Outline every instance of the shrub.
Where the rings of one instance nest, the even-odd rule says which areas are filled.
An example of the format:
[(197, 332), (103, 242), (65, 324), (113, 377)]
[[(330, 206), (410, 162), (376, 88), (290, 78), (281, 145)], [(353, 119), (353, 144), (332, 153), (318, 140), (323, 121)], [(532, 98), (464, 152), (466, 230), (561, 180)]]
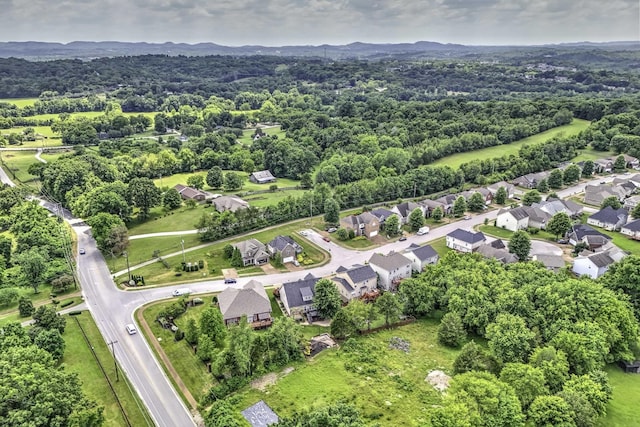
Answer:
[(181, 341), (183, 338), (184, 340), (184, 333), (181, 329), (177, 329), (175, 332), (174, 336), (174, 340), (177, 341)]
[(74, 300), (70, 300), (65, 302), (61, 304), (60, 303), (60, 308), (62, 308), (72, 305), (74, 302)]

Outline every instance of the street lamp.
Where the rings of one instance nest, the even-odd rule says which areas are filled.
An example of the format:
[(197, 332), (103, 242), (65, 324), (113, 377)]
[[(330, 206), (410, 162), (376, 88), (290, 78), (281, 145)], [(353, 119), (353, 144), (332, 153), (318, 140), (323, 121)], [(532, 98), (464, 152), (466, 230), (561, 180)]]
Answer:
[(116, 378), (116, 382), (119, 382), (118, 369), (117, 361), (115, 355), (115, 351), (114, 344), (118, 343), (118, 341), (117, 340), (113, 340), (107, 344), (112, 347), (112, 353), (114, 361), (115, 370)]

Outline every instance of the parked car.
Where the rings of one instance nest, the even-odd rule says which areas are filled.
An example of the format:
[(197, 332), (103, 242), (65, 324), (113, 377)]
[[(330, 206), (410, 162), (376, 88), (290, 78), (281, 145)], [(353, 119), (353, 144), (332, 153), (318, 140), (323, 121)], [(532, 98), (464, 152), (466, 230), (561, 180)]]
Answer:
[(225, 278), (224, 281), (225, 284), (233, 284), (237, 283), (237, 280), (234, 278)]
[(324, 236), (323, 239), (324, 241), (329, 242), (331, 241), (329, 237)]
[(86, 252), (84, 248), (79, 248), (79, 253), (80, 255), (84, 255)]
[(137, 333), (137, 329), (134, 324), (127, 324), (125, 327), (130, 336)]
[(329, 233), (333, 233), (337, 231), (337, 228), (333, 227), (331, 227), (327, 229), (328, 234)]

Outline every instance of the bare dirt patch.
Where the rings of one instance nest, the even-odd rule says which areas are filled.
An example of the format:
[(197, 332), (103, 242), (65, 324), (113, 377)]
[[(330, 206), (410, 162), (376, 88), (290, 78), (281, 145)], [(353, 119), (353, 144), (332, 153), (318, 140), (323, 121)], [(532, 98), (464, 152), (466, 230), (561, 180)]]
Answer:
[(294, 371), (294, 367), (286, 367), (280, 374), (274, 373), (270, 373), (252, 381), (251, 380), (250, 386), (255, 389), (257, 389), (264, 392), (268, 386), (276, 384), (277, 380), (285, 376)]

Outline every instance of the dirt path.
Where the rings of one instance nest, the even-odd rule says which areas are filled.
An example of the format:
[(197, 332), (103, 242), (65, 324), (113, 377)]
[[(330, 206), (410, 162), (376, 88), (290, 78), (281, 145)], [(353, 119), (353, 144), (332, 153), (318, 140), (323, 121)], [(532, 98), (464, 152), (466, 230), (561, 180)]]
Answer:
[(144, 329), (145, 333), (150, 339), (147, 340), (152, 346), (161, 360), (163, 365), (175, 384), (190, 404), (192, 413), (197, 412), (198, 403), (187, 388), (164, 351), (155, 337), (150, 327), (145, 320), (142, 314), (142, 310), (137, 310), (136, 315), (139, 325)]

